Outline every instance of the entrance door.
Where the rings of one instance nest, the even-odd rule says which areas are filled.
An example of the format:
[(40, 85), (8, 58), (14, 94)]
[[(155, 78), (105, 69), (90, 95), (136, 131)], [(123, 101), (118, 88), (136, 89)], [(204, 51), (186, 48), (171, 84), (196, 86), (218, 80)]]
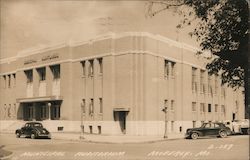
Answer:
[(122, 111), (120, 112), (118, 112), (119, 124), (120, 124), (121, 132), (124, 134), (126, 134), (126, 112)]
[(29, 121), (33, 119), (34, 117), (34, 113), (33, 106), (29, 104), (25, 106), (24, 105), (24, 109), (23, 112), (24, 110), (23, 115), (24, 113), (23, 117), (24, 115), (24, 120), (29, 120)]

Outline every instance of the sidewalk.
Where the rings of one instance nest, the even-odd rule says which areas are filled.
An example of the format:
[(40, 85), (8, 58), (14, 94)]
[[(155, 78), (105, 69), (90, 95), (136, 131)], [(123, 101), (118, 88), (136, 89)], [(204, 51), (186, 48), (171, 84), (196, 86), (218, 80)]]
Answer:
[(163, 136), (140, 136), (122, 135), (103, 135), (91, 134), (87, 134), (81, 135), (81, 133), (69, 133), (61, 132), (63, 133), (55, 132), (57, 133), (52, 133), (52, 139), (64, 140), (81, 141), (97, 143), (151, 143), (161, 141), (169, 140), (182, 139), (184, 138), (184, 134), (169, 134), (167, 139), (164, 139)]

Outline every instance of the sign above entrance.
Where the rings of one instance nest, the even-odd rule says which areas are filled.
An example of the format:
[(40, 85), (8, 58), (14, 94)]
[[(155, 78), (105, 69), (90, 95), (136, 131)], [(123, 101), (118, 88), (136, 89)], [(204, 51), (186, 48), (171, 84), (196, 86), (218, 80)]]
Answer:
[(57, 59), (59, 58), (59, 55), (55, 54), (51, 55), (43, 56), (40, 60), (34, 59), (29, 59), (24, 61), (24, 65), (32, 64), (33, 63), (37, 63), (38, 61), (42, 61), (42, 62), (50, 60)]

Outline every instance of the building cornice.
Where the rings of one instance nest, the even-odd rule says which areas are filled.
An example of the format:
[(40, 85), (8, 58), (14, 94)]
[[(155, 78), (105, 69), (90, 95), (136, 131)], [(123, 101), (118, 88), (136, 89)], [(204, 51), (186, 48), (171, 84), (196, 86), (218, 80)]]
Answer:
[(0, 64), (13, 62), (14, 61), (20, 58), (22, 58), (26, 57), (40, 53), (43, 53), (57, 49), (59, 49), (65, 47), (74, 47), (86, 44), (91, 44), (98, 41), (109, 39), (113, 40), (126, 37), (146, 37), (162, 42), (166, 43), (172, 46), (190, 51), (195, 53), (196, 52), (200, 50), (200, 49), (184, 43), (176, 41), (160, 35), (148, 33), (149, 32), (129, 32), (117, 33), (109, 32), (109, 33), (97, 36), (94, 38), (90, 39), (86, 41), (72, 41), (59, 43), (57, 44), (44, 47), (45, 46), (40, 46), (36, 48), (33, 48), (22, 51), (17, 54), (17, 56), (12, 57), (8, 58), (0, 59)]

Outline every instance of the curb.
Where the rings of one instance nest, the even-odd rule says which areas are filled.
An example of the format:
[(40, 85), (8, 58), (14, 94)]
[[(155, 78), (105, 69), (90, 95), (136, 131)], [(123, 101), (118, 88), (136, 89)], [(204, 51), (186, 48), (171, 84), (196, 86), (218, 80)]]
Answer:
[(86, 138), (80, 139), (81, 138), (77, 139), (73, 139), (61, 138), (60, 138), (55, 137), (51, 139), (58, 140), (66, 140), (73, 141), (84, 142), (89, 143), (104, 144), (144, 144), (142, 143), (147, 144), (160, 142), (169, 141), (177, 140), (186, 139), (182, 137), (180, 138), (166, 139), (152, 140), (148, 141), (130, 142), (117, 142), (103, 141), (99, 141), (84, 139)]

